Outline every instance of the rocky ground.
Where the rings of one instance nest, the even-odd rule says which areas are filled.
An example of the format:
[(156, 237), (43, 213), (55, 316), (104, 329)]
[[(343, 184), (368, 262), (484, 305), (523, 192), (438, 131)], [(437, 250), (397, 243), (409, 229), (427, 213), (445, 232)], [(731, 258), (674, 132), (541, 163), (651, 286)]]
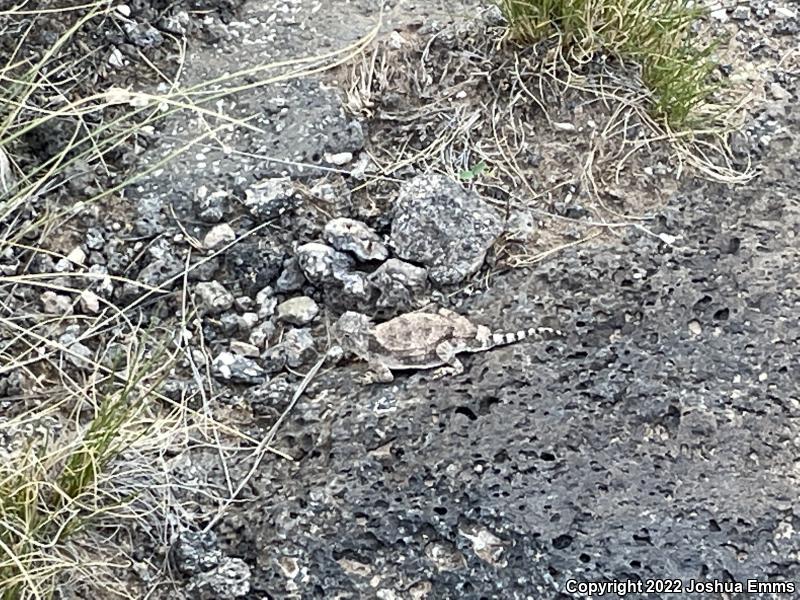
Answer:
[[(722, 76), (754, 86), (742, 127), (714, 160), (714, 178), (662, 140), (649, 141), (648, 121), (633, 111), (621, 126), (615, 107), (549, 80), (533, 95), (535, 50), (516, 64), (494, 43), (503, 23), (465, 3), (389, 2), (383, 14), (375, 1), (210, 3), (193, 0), (172, 5), (132, 1), (123, 34), (96, 42), (125, 75), (109, 81), (141, 91), (164, 90), (165, 83), (143, 75), (137, 45), (188, 87), (242, 69), (246, 74), (207, 87), (217, 94), (232, 86), (249, 87), (203, 105), (248, 123), (235, 129), (221, 118), (195, 110), (178, 113), (145, 132), (126, 160), (152, 173), (92, 207), (47, 249), (72, 258), (22, 262), (22, 249), (3, 255), (6, 276), (14, 269), (69, 274), (87, 270), (109, 277), (92, 285), (92, 296), (127, 308), (136, 319), (176, 333), (184, 354), (163, 386), (163, 399), (204, 410), (267, 443), (272, 451), (260, 459), (193, 440), (166, 461), (176, 486), (165, 539), (145, 530), (131, 530), (132, 587), (142, 597), (229, 598), (578, 598), (566, 582), (629, 579), (800, 581), (796, 467), (800, 389), (798, 383), (800, 182), (798, 13), (790, 3), (754, 1), (713, 11), (709, 27), (732, 36)], [(400, 374), (392, 384), (360, 385), (366, 366), (347, 356), (331, 355), (309, 382), (303, 378), (331, 346), (330, 327), (344, 310), (358, 310), (380, 321), (433, 301), (494, 329), (511, 330), (541, 325), (561, 329), (563, 337), (525, 342), (467, 357), (465, 373), (437, 380), (427, 370)], [(93, 297), (33, 288), (8, 297), (6, 312), (37, 302), (45, 315), (97, 314)], [(85, 338), (74, 324), (55, 333), (77, 372), (105, 341), (104, 331)], [(9, 373), (0, 383), (9, 415), (37, 389), (23, 374)], [(685, 595), (694, 598), (797, 597), (766, 593)], [(175, 51), (168, 36), (191, 41), (185, 53)], [(237, 500), (220, 511), (219, 499), (234, 489)], [(191, 149), (167, 164), (160, 162), (188, 143)], [(313, 56), (303, 64), (262, 64)], [(79, 596), (80, 584), (61, 591)]]

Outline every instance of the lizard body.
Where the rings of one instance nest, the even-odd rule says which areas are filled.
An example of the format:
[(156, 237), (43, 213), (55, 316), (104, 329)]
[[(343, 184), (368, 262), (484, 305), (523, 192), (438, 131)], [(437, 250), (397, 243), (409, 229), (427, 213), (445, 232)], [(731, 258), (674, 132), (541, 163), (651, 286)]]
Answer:
[(439, 368), (440, 374), (455, 374), (463, 372), (463, 366), (457, 354), (483, 352), (499, 346), (511, 344), (545, 332), (560, 333), (548, 328), (531, 328), (505, 333), (492, 332), (488, 327), (475, 324), (465, 317), (447, 309), (440, 308), (437, 312), (416, 312), (404, 314), (374, 326), (366, 315), (350, 311), (343, 314), (337, 323), (334, 331), (343, 348), (369, 363), (370, 369), (367, 381), (389, 382), (393, 380), (392, 371), (398, 370)]

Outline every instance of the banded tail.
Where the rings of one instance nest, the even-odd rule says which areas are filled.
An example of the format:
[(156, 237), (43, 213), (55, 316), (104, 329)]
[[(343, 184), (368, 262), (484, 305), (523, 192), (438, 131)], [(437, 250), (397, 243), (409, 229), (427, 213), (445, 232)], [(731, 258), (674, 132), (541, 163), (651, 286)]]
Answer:
[(559, 337), (563, 336), (563, 332), (559, 330), (547, 327), (530, 327), (532, 328), (523, 329), (513, 332), (499, 332), (491, 334), (491, 341), (493, 347), (512, 344), (523, 340), (530, 337), (536, 337), (555, 336)]

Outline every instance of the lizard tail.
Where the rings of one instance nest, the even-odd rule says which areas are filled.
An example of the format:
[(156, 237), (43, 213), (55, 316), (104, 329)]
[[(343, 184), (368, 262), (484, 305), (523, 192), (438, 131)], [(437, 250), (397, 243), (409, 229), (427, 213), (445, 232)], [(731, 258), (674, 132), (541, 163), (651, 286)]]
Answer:
[(522, 329), (514, 332), (496, 333), (492, 333), (492, 342), (494, 346), (501, 346), (515, 343), (530, 337), (548, 338), (554, 336), (560, 337), (564, 334), (559, 330), (547, 327), (530, 327), (532, 328)]

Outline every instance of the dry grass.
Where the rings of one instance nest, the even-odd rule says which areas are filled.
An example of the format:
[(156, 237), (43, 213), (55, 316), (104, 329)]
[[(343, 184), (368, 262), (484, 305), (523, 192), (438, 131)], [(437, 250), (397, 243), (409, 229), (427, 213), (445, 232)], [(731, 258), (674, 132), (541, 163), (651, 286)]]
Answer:
[[(116, 2), (94, 0), (72, 10), (72, 25), (33, 60), (24, 52), (35, 23), (20, 27), (32, 13), (21, 8), (0, 11), (1, 22), (18, 32), (17, 49), (0, 64), (0, 257), (16, 257), (18, 265), (0, 272), (0, 384), (18, 388), (11, 397), (0, 398), (7, 413), (0, 417), (0, 600), (50, 599), (55, 589), (77, 587), (96, 597), (142, 598), (145, 592), (130, 587), (131, 557), (115, 541), (127, 530), (147, 531), (157, 546), (167, 547), (178, 530), (221, 517), (241, 488), (228, 474), (227, 461), (248, 452), (256, 462), (268, 451), (283, 456), (269, 445), (219, 421), (211, 407), (216, 385), (201, 368), (195, 370), (197, 397), (167, 398), (158, 389), (180, 361), (193, 362), (188, 341), (196, 314), (187, 293), (187, 273), (220, 255), (254, 230), (192, 265), (155, 288), (121, 277), (94, 273), (75, 263), (65, 272), (34, 272), (32, 266), (39, 258), (66, 259), (51, 242), (72, 220), (103, 199), (113, 197), (199, 143), (219, 143), (219, 132), (241, 127), (259, 131), (247, 118), (235, 118), (213, 109), (219, 99), (250, 89), (320, 73), (352, 59), (374, 38), (378, 27), (352, 46), (322, 55), (267, 64), (184, 88), (177, 80), (166, 81), (169, 91), (162, 94), (113, 88), (77, 93), (71, 73), (78, 68), (66, 50), (79, 33), (108, 17)], [(206, 514), (181, 506), (176, 489), (186, 486), (173, 478), (170, 456), (196, 444), (215, 448), (229, 481), (223, 490), (188, 490), (206, 496), (215, 509)], [(204, 132), (153, 164), (126, 171), (115, 163), (119, 150), (132, 146), (143, 130), (184, 110), (205, 122)], [(78, 297), (99, 285), (132, 286), (140, 292), (138, 299), (121, 306), (99, 291), (100, 309), (96, 314), (79, 310)], [(143, 306), (183, 285), (181, 317), (156, 327), (149, 323)], [(72, 300), (72, 308), (59, 315), (43, 314), (36, 301), (43, 292), (55, 292)], [(91, 172), (95, 190), (65, 203), (63, 189), (69, 179)], [(57, 140), (56, 147), (43, 156), (30, 153), (27, 141), (38, 135)], [(183, 41), (172, 39), (178, 56), (184, 60)], [(158, 78), (166, 77), (155, 65), (150, 65)], [(146, 565), (156, 573), (166, 565)], [(69, 330), (77, 337), (63, 338)]]
[[(651, 93), (632, 64), (583, 55), (576, 62), (577, 47), (564, 45), (556, 35), (534, 44), (506, 43), (510, 32), (495, 21), (478, 19), (459, 25), (444, 27), (427, 37), (398, 33), (352, 67), (348, 77), (348, 108), (370, 120), (372, 161), (378, 166), (378, 176), (362, 186), (369, 198), (391, 197), (406, 172), (440, 171), (474, 189), (508, 215), (525, 217), (536, 233), (513, 235), (499, 249), (507, 265), (524, 267), (599, 236), (616, 238), (630, 228), (648, 233), (647, 224), (685, 174), (733, 184), (751, 180), (753, 171), (735, 159), (728, 143), (729, 134), (740, 126), (743, 106), (711, 107), (716, 117), (696, 126), (678, 129), (652, 111)], [(589, 217), (575, 218), (558, 214), (553, 205), (578, 203), (590, 212)]]

